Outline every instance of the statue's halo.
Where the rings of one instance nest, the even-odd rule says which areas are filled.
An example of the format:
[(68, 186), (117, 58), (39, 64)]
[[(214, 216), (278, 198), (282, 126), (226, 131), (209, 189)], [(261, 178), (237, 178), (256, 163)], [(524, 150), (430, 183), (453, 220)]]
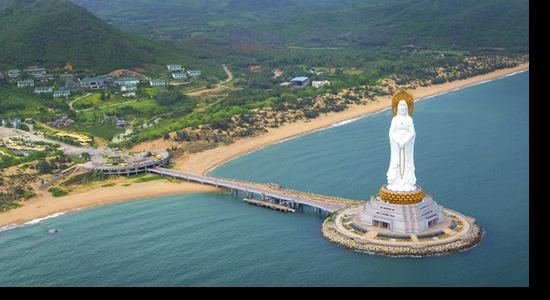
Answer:
[(392, 111), (394, 116), (396, 116), (398, 111), (397, 107), (399, 103), (401, 100), (405, 100), (408, 106), (408, 116), (412, 116), (413, 109), (414, 105), (414, 100), (411, 92), (407, 90), (407, 91), (403, 90), (399, 90), (394, 93), (392, 101)]

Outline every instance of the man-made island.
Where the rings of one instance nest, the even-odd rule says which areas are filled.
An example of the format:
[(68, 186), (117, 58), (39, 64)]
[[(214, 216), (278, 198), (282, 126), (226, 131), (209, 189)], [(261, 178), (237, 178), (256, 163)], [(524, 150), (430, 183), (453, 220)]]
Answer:
[[(65, 212), (73, 211), (116, 202), (139, 199), (161, 195), (203, 192), (220, 192), (218, 188), (212, 186), (183, 181), (153, 181), (131, 184), (125, 184), (125, 178), (117, 177), (108, 181), (113, 184), (107, 186), (104, 182), (84, 185), (71, 190), (69, 195), (56, 198), (46, 191), (40, 191), (38, 197), (27, 200), (19, 208), (0, 213), (0, 228), (13, 226)], [(185, 155), (173, 159), (174, 169), (196, 174), (205, 174), (214, 167), (234, 158), (283, 140), (328, 127), (334, 124), (366, 116), (391, 107), (392, 95), (378, 98), (364, 105), (350, 105), (348, 109), (340, 112), (321, 115), (314, 119), (286, 124), (277, 128), (270, 128), (266, 133), (256, 136), (237, 140), (232, 144), (200, 152)], [(529, 62), (513, 68), (505, 69), (474, 77), (442, 84), (415, 88), (413, 91), (416, 101), (481, 82), (491, 80), (511, 74), (529, 69)], [(136, 152), (154, 150), (162, 150), (171, 148), (173, 141), (159, 139), (154, 141), (140, 144), (133, 147), (131, 151)]]

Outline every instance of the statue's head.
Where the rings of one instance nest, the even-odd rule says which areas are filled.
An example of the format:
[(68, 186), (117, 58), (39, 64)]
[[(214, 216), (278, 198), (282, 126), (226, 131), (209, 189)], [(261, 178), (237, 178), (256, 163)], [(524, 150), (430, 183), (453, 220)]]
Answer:
[(408, 115), (408, 106), (406, 101), (404, 100), (400, 100), (398, 106), (398, 115), (403, 115), (401, 116)]
[(401, 101), (405, 101), (405, 103), (408, 109), (407, 114), (412, 117), (414, 102), (412, 94), (410, 91), (406, 91), (402, 90), (394, 93), (392, 101), (392, 112), (395, 117), (398, 113), (398, 107)]

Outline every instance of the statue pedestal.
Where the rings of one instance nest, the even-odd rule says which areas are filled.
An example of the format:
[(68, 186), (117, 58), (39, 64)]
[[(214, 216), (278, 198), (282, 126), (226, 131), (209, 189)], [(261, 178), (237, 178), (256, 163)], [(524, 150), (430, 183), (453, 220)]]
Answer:
[(384, 185), (380, 190), (381, 193), (363, 205), (361, 213), (360, 222), (365, 225), (402, 233), (420, 233), (446, 221), (442, 207), (437, 204), (429, 195), (425, 195), (423, 191), (419, 186), (415, 191), (409, 192), (395, 192), (387, 190)]

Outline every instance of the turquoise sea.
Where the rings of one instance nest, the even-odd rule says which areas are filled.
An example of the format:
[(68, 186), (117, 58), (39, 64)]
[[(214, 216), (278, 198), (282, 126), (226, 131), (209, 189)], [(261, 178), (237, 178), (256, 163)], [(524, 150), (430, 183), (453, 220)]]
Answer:
[[(223, 192), (186, 194), (154, 197), (103, 206), (54, 216), (12, 228), (0, 228), (0, 287), (99, 287), (114, 286), (137, 287), (465, 287), (526, 287), (530, 286), (529, 191), (529, 70), (421, 100), (415, 103), (413, 116), (417, 133), (415, 150), (416, 182), (441, 205), (474, 218), (484, 229), (483, 240), (475, 247), (466, 251), (432, 257), (389, 257), (349, 250), (325, 240), (319, 230), (326, 215), (306, 210), (286, 213), (243, 203), (242, 196)], [(211, 171), (208, 175), (266, 183), (277, 183), (285, 188), (366, 201), (385, 183), (385, 174), (389, 161), (388, 131), (391, 120), (391, 110), (382, 112), (281, 142), (235, 159)], [(50, 229), (59, 229), (57, 234), (50, 233)]]

